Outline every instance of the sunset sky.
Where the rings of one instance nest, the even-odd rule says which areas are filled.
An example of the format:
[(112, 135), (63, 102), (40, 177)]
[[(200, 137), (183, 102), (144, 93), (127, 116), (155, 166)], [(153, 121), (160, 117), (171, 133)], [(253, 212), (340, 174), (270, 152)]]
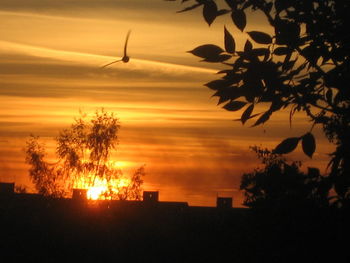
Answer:
[[(217, 65), (202, 62), (196, 57), (186, 52), (202, 44), (210, 43), (223, 46), (223, 29), (225, 24), (234, 36), (239, 49), (247, 38), (223, 17), (218, 18), (210, 28), (201, 17), (201, 10), (176, 14), (183, 7), (180, 3), (158, 0), (0, 0), (0, 181), (13, 182), (27, 186), (30, 191), (35, 191), (28, 175), (28, 167), (25, 163), (23, 149), (30, 134), (39, 135), (53, 157), (55, 144), (54, 139), (60, 130), (67, 128), (79, 114), (80, 110), (92, 116), (96, 110), (102, 108), (117, 115), (121, 121), (120, 144), (114, 159), (122, 163), (126, 173), (146, 163), (145, 190), (160, 190), (160, 200), (179, 201), (188, 201), (190, 205), (215, 205), (216, 196), (233, 196), (235, 206), (241, 206), (242, 195), (239, 191), (239, 184), (242, 173), (251, 171), (259, 164), (254, 154), (249, 150), (249, 146), (258, 145), (271, 148), (277, 145), (283, 138), (302, 135), (310, 130), (310, 125), (302, 114), (296, 116), (291, 129), (288, 122), (289, 110), (274, 115), (268, 123), (258, 128), (250, 128), (234, 121), (240, 114), (226, 111), (216, 105), (217, 99), (211, 97), (212, 91), (202, 85), (217, 78)], [(331, 149), (318, 129), (314, 131), (318, 144), (312, 161), (301, 153), (300, 146), (289, 158), (306, 161), (305, 166), (319, 166), (323, 172)], [(131, 58), (129, 63), (117, 63), (102, 70), (101, 66), (121, 57), (126, 34), (131, 29), (128, 50)], [(265, 26), (258, 15), (249, 17), (247, 30), (260, 29)]]

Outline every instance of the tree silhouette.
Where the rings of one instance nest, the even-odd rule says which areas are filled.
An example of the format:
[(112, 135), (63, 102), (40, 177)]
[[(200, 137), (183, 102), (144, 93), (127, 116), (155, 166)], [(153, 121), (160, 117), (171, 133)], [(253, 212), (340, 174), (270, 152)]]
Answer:
[(121, 200), (131, 199), (132, 200), (141, 200), (142, 196), (141, 189), (143, 182), (142, 178), (145, 174), (145, 167), (141, 165), (134, 173), (131, 178), (131, 182), (128, 184), (121, 187), (119, 187), (117, 194), (117, 198)]
[(65, 129), (61, 131), (56, 139), (57, 144), (56, 153), (58, 161), (52, 164), (45, 161), (46, 154), (44, 145), (40, 144), (37, 137), (32, 136), (27, 142), (26, 151), (26, 162), (31, 166), (29, 174), (39, 193), (50, 196), (61, 197), (66, 195), (74, 188), (104, 187), (100, 194), (114, 199), (132, 199), (139, 200), (141, 197), (141, 190), (143, 182), (142, 178), (145, 174), (144, 166), (140, 166), (130, 178), (125, 177), (120, 169), (111, 159), (112, 150), (115, 150), (118, 144), (118, 131), (120, 127), (119, 119), (114, 117), (113, 113), (109, 114), (103, 110), (96, 111), (94, 118), (88, 122), (84, 113), (80, 118), (76, 118), (74, 122), (69, 129)]
[[(286, 109), (290, 112), (289, 122), (292, 123), (293, 115), (298, 111), (304, 112), (311, 122), (311, 128), (300, 136), (283, 140), (274, 150), (275, 154), (286, 154), (293, 151), (300, 141), (304, 153), (311, 158), (316, 149), (316, 142), (312, 132), (315, 125), (320, 125), (330, 142), (336, 144), (336, 149), (331, 155), (328, 189), (335, 188), (339, 202), (346, 204), (350, 198), (350, 92), (347, 86), (350, 81), (349, 62), (350, 35), (347, 26), (350, 3), (346, 1), (328, 0), (293, 1), (285, 0), (225, 0), (226, 6), (221, 10), (215, 0), (182, 0), (182, 3), (192, 2), (194, 3), (178, 12), (183, 12), (198, 8), (203, 8), (203, 16), (209, 27), (220, 15), (230, 15), (232, 23), (247, 37), (243, 50), (237, 50), (235, 39), (225, 26), (224, 31), (224, 47), (211, 44), (202, 45), (189, 52), (207, 62), (224, 64), (228, 68), (219, 72), (223, 76), (204, 85), (215, 91), (214, 96), (219, 98), (218, 105), (223, 104), (224, 109), (230, 111), (243, 111), (239, 120), (244, 125), (248, 120), (253, 121), (253, 127), (264, 124), (276, 112)], [(259, 31), (245, 31), (249, 14), (256, 12), (262, 13), (273, 30), (273, 35)], [(256, 112), (258, 104), (262, 112)]]
[(245, 196), (244, 205), (255, 208), (259, 207), (279, 209), (283, 207), (289, 209), (293, 208), (328, 207), (328, 191), (327, 182), (328, 178), (322, 176), (317, 168), (308, 168), (308, 173), (306, 174), (300, 171), (301, 162), (293, 162), (289, 163), (283, 158), (279, 154), (275, 154), (268, 150), (255, 147), (251, 147), (265, 167), (256, 169), (251, 173), (243, 174), (241, 182), (240, 189), (244, 190)]
[(29, 173), (30, 177), (36, 188), (39, 193), (45, 196), (62, 197), (66, 194), (63, 186), (60, 182), (61, 177), (59, 171), (55, 169), (54, 165), (50, 165), (49, 163), (44, 160), (47, 155), (43, 144), (40, 144), (38, 141), (39, 137), (31, 136), (29, 140), (26, 142), (26, 146), (25, 150), (26, 154), (26, 161), (30, 166)]

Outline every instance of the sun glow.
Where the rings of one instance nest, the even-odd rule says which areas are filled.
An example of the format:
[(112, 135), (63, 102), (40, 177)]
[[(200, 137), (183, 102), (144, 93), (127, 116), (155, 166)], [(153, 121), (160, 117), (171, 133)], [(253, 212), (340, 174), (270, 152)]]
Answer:
[(131, 182), (130, 179), (125, 178), (113, 179), (112, 179), (108, 181), (106, 179), (96, 178), (93, 184), (86, 182), (83, 180), (79, 180), (74, 184), (74, 188), (85, 189), (87, 189), (87, 199), (94, 200), (108, 200), (117, 199), (120, 192), (126, 189), (130, 186)]
[(88, 188), (87, 194), (87, 198), (93, 200), (95, 200), (102, 199), (103, 193), (105, 193), (107, 190), (107, 188), (102, 186), (98, 187), (92, 187)]

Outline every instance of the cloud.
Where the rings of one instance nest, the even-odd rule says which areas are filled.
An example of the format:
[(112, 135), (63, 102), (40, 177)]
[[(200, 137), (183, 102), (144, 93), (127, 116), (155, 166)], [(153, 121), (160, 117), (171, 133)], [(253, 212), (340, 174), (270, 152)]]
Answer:
[[(86, 53), (52, 49), (43, 47), (28, 45), (5, 41), (0, 41), (0, 52), (3, 53), (22, 54), (34, 57), (52, 59), (62, 61), (70, 62), (76, 67), (83, 66), (87, 67), (98, 68), (107, 61), (112, 61), (116, 59), (116, 57), (91, 54)], [(123, 70), (123, 67), (129, 70), (136, 70), (160, 72), (165, 74), (169, 73), (174, 74), (198, 73), (215, 74), (218, 70), (175, 64), (152, 60), (138, 59), (132, 57), (129, 63), (126, 64), (122, 63), (114, 64), (114, 66), (109, 67), (108, 70), (115, 68), (119, 70)]]
[(167, 5), (156, 0), (148, 0), (147, 2), (135, 0), (117, 0), (119, 1), (111, 0), (62, 0), (58, 1), (46, 0), (1, 0), (1, 9), (8, 10), (32, 10), (36, 11), (47, 10), (56, 10), (85, 9), (90, 9), (94, 10), (99, 9), (115, 9), (117, 10), (121, 8), (130, 9), (144, 10), (148, 8), (152, 8), (153, 10), (157, 10), (164, 9)]
[(49, 0), (1, 0), (0, 12), (2, 10), (8, 12), (23, 12), (34, 15), (58, 16), (74, 18), (94, 19), (95, 18), (109, 20), (119, 19), (120, 20), (129, 21), (129, 23), (134, 23), (138, 21), (147, 21), (147, 23), (161, 22), (170, 23), (169, 18), (172, 14), (173, 17), (178, 16), (180, 23), (185, 24), (190, 20), (199, 22), (197, 17), (189, 16), (184, 20), (180, 15), (176, 14), (180, 7), (179, 5), (160, 0), (148, 0), (146, 1), (134, 0), (64, 0), (55, 1)]
[[(147, 99), (158, 104), (162, 102), (171, 100), (176, 101), (180, 100), (184, 101), (193, 99), (193, 95), (197, 93), (201, 94), (205, 89), (199, 85), (199, 81), (209, 77), (216, 71), (201, 68), (132, 58), (128, 64), (120, 63), (105, 69), (100, 68), (101, 64), (116, 59), (113, 57), (75, 52), (57, 50), (15, 43), (0, 41), (0, 53), (2, 57), (0, 64), (0, 95), (7, 96), (42, 97), (59, 97), (66, 98), (71, 97), (104, 99), (122, 102), (131, 101), (135, 103), (141, 102)], [(131, 90), (133, 95), (130, 98)]]

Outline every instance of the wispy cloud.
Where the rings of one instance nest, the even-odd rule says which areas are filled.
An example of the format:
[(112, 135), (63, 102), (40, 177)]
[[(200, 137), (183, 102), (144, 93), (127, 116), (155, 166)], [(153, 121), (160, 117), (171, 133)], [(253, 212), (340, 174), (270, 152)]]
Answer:
[[(62, 50), (58, 50), (42, 47), (35, 46), (16, 43), (4, 41), (0, 41), (0, 52), (7, 53), (17, 53), (43, 58), (47, 58), (65, 61), (69, 61), (76, 64), (77, 63), (82, 66), (98, 67), (105, 62), (116, 58), (112, 56), (107, 56)], [(131, 61), (126, 65), (121, 63), (110, 67), (111, 68), (116, 68), (127, 67), (128, 70), (136, 70), (153, 71), (176, 74), (193, 73), (208, 73), (215, 74), (218, 70), (175, 64), (162, 62), (160, 61), (131, 58)]]

